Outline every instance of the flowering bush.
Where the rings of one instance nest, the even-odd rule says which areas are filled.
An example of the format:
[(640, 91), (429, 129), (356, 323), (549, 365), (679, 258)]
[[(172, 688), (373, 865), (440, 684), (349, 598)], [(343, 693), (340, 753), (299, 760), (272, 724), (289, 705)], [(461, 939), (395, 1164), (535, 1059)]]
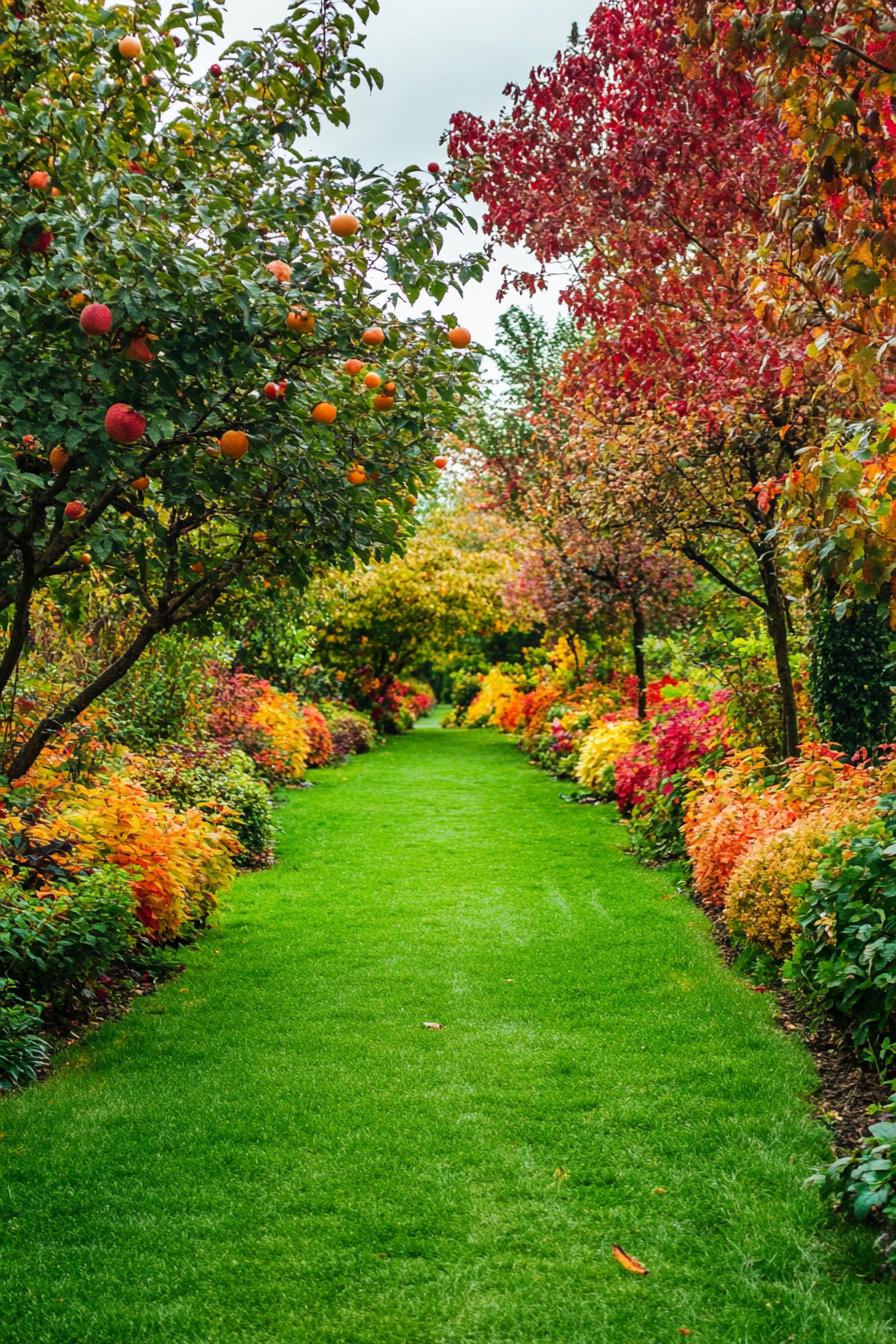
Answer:
[(386, 733), (396, 733), (406, 731), (435, 704), (435, 697), (430, 688), (419, 682), (406, 682), (393, 677), (367, 679), (364, 683), (361, 700), (370, 706), (370, 712), (377, 729)]
[(308, 739), (307, 754), (307, 764), (312, 767), (321, 767), (326, 765), (333, 753), (333, 744), (330, 729), (325, 717), (319, 708), (311, 704), (306, 704), (302, 707)]
[(549, 724), (563, 701), (563, 691), (551, 681), (544, 681), (526, 694), (521, 727), (521, 745), (526, 752), (534, 754), (539, 738), (549, 730)]
[(592, 723), (592, 716), (588, 708), (557, 704), (553, 716), (536, 736), (529, 735), (529, 750), (530, 758), (556, 776), (562, 778), (574, 778), (581, 744)]
[(657, 790), (659, 783), (659, 774), (656, 759), (655, 744), (651, 741), (636, 741), (629, 748), (616, 758), (614, 772), (614, 795), (618, 806), (623, 815), (629, 816), (636, 806), (646, 801), (649, 795)]
[(678, 702), (671, 711), (662, 712), (649, 722), (649, 737), (637, 743), (616, 762), (616, 798), (621, 810), (631, 817), (631, 836), (636, 851), (645, 858), (664, 860), (683, 855), (682, 827), (689, 788), (689, 772), (699, 764), (706, 765), (720, 762), (725, 752), (727, 725), (723, 709), (725, 695), (719, 694), (708, 701)]
[(436, 704), (436, 697), (431, 687), (424, 682), (411, 679), (402, 683), (405, 703), (415, 721), (428, 714)]
[(683, 834), (695, 889), (705, 901), (722, 907), (730, 878), (735, 868), (754, 843), (789, 826), (797, 818), (793, 808), (770, 791), (763, 792), (764, 754), (759, 750), (730, 757), (720, 769), (706, 772), (692, 790), (683, 816)]
[(612, 716), (601, 720), (591, 728), (583, 740), (576, 769), (576, 780), (595, 795), (602, 798), (612, 797), (615, 785), (615, 767), (618, 760), (633, 747), (641, 728), (636, 719)]
[(495, 715), (496, 724), (504, 733), (513, 734), (518, 732), (524, 724), (527, 702), (527, 695), (521, 690), (514, 690), (499, 706)]
[(637, 807), (649, 806), (650, 795), (660, 793), (669, 795), (676, 791), (676, 777), (682, 776), (698, 765), (707, 766), (713, 757), (720, 761), (724, 753), (727, 726), (722, 707), (725, 698), (721, 694), (710, 701), (677, 704), (671, 711), (659, 712), (649, 723), (649, 735), (645, 740), (636, 742), (627, 753), (616, 761), (616, 797), (622, 811), (627, 814)]
[(761, 748), (731, 756), (720, 769), (707, 772), (693, 788), (684, 816), (684, 835), (696, 890), (707, 902), (721, 907), (734, 869), (755, 846), (786, 830), (805, 815), (827, 808), (842, 821), (853, 815), (863, 817), (883, 787), (890, 767), (875, 771), (865, 763), (853, 764), (826, 747), (807, 744), (800, 759), (772, 769), (766, 762)]

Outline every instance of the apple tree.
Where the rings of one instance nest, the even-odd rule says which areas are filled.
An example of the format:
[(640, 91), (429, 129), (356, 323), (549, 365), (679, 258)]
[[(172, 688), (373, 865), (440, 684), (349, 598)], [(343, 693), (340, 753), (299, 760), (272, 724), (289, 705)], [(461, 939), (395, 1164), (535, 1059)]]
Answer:
[[(207, 60), (222, 33), (222, 5), (210, 0), (106, 8), (89, 0), (18, 0), (0, 11), (0, 170), (5, 206), (0, 229), (0, 704), (4, 724), (0, 771), (15, 780), (27, 771), (50, 739), (128, 671), (153, 638), (203, 616), (222, 596), (285, 581), (301, 591), (319, 566), (392, 554), (408, 532), (417, 493), (432, 478), (432, 443), (454, 424), (458, 399), (477, 364), (453, 316), (408, 317), (410, 306), (427, 294), (438, 304), (483, 269), (478, 256), (450, 264), (439, 259), (443, 236), (465, 217), (439, 172), (412, 168), (391, 176), (347, 158), (316, 157), (312, 135), (326, 122), (347, 123), (346, 92), (382, 81), (363, 61), (363, 25), (378, 9), (377, 0), (293, 0), (282, 23)], [(16, 717), (16, 698), (26, 684), (31, 614), (38, 600), (76, 603), (85, 586), (102, 593), (119, 626), (115, 652), (78, 687), (44, 703), (31, 718)]]

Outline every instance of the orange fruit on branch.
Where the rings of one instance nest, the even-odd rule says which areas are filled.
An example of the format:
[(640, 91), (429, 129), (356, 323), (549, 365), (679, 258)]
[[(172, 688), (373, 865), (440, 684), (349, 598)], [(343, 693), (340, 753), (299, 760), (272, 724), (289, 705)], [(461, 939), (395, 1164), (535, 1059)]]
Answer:
[(385, 340), (385, 334), (379, 326), (372, 326), (364, 331), (361, 338), (364, 343), (371, 346), (378, 346), (383, 344)]
[(233, 460), (238, 460), (245, 455), (249, 447), (249, 437), (244, 431), (232, 429), (225, 432), (221, 437), (219, 441), (221, 452), (227, 457)]
[(360, 222), (355, 216), (349, 213), (339, 213), (330, 218), (329, 226), (333, 234), (341, 238), (348, 238), (357, 233), (360, 227)]
[(121, 38), (118, 43), (118, 49), (120, 54), (124, 59), (131, 60), (135, 60), (139, 59), (143, 52), (142, 44), (140, 38), (133, 34), (128, 34)]
[(364, 365), (362, 361), (356, 358), (350, 358), (344, 362), (344, 370), (351, 376), (356, 376), (362, 372)]
[(379, 374), (371, 371), (365, 375), (363, 382), (370, 389), (374, 389), (380, 386), (382, 380)]
[(314, 406), (310, 413), (313, 420), (319, 424), (328, 425), (333, 424), (337, 417), (338, 412), (336, 406), (331, 403), (325, 401), (321, 401)]
[(290, 330), (305, 334), (309, 334), (314, 330), (315, 322), (315, 317), (305, 309), (301, 308), (297, 308), (290, 311), (287, 317), (287, 325)]
[(265, 269), (276, 279), (284, 284), (288, 283), (292, 275), (292, 268), (285, 262), (279, 259), (274, 259), (266, 263)]
[(448, 338), (449, 342), (454, 348), (461, 349), (467, 348), (471, 343), (472, 339), (472, 335), (470, 331), (464, 327), (459, 326), (452, 329), (448, 332)]

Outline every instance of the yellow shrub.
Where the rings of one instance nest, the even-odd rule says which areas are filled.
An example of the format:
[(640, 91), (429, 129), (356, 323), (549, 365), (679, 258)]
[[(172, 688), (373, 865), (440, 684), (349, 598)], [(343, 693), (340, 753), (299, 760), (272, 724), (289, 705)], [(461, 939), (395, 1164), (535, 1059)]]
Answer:
[(511, 678), (495, 666), (484, 677), (479, 691), (467, 710), (464, 722), (467, 727), (479, 727), (497, 724), (499, 714), (517, 694), (517, 687)]
[(595, 794), (601, 796), (611, 796), (614, 785), (614, 769), (616, 760), (626, 752), (637, 739), (639, 731), (638, 720), (622, 718), (602, 720), (589, 731), (582, 743), (576, 773), (578, 782)]
[(822, 850), (834, 831), (854, 824), (857, 830), (874, 814), (874, 798), (841, 801), (803, 815), (786, 828), (755, 841), (733, 871), (725, 900), (725, 917), (730, 929), (762, 947), (781, 961), (790, 954), (797, 929), (797, 904), (793, 889), (800, 883), (812, 880), (817, 871)]
[(269, 685), (261, 691), (252, 714), (251, 724), (270, 740), (270, 746), (259, 748), (256, 755), (260, 763), (285, 782), (296, 782), (302, 779), (310, 752), (310, 733), (301, 707), (295, 694), (282, 692)]

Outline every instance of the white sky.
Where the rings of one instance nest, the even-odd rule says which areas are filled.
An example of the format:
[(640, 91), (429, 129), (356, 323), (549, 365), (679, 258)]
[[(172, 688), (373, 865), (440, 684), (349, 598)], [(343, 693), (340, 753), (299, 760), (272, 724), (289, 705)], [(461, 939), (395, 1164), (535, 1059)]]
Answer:
[[(461, 109), (493, 117), (502, 105), (502, 90), (508, 82), (523, 82), (534, 64), (548, 64), (567, 38), (574, 21), (584, 24), (594, 7), (588, 0), (382, 0), (380, 16), (370, 19), (365, 59), (386, 77), (383, 92), (358, 92), (350, 105), (353, 126), (346, 130), (331, 128), (320, 137), (321, 151), (356, 157), (367, 166), (382, 164), (393, 169), (412, 163), (444, 162), (444, 149), (438, 143), (452, 113)], [(490, 275), (481, 285), (470, 285), (462, 300), (446, 298), (445, 311), (455, 311), (483, 345), (490, 345), (500, 307), (496, 299), (502, 264), (522, 265), (526, 254), (501, 248)], [(252, 30), (279, 21), (285, 12), (285, 0), (229, 0), (227, 40), (250, 36)], [(538, 296), (532, 305), (552, 318), (557, 312), (556, 293)], [(471, 250), (477, 239), (467, 237), (451, 248), (451, 253)]]

